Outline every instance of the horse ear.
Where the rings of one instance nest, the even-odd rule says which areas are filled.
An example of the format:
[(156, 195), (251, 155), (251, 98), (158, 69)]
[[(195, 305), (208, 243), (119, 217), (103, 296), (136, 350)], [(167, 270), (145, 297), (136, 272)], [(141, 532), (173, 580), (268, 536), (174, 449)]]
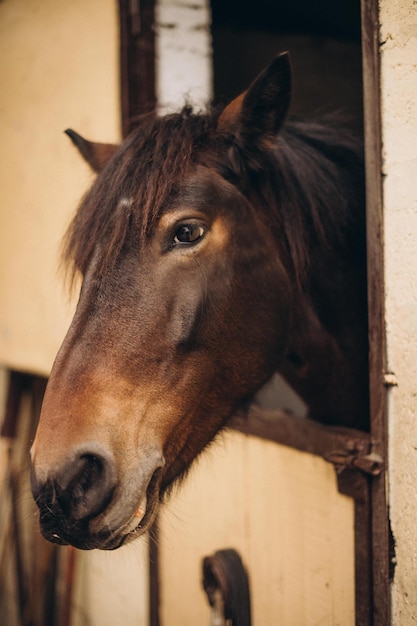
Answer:
[(275, 57), (273, 61), (262, 71), (245, 92), (241, 94), (228, 105), (221, 114), (218, 121), (218, 128), (251, 136), (256, 135), (275, 135), (281, 127), (288, 111), (291, 95), (291, 70), (289, 58), (289, 54), (285, 52)]
[(96, 173), (100, 172), (105, 166), (120, 146), (113, 144), (97, 143), (88, 141), (71, 129), (67, 129), (65, 132), (70, 138), (73, 143), (77, 148), (85, 160)]

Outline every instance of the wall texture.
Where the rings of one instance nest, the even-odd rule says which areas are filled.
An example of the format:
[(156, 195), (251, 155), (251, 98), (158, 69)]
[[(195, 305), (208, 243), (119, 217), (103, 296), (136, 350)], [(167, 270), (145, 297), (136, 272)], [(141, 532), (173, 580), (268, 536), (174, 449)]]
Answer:
[(1, 138), (0, 151), (0, 363), (14, 368), (48, 374), (69, 322), (72, 308), (58, 272), (60, 243), (71, 215), (93, 176), (63, 132), (69, 126), (93, 140), (117, 141), (120, 135), (117, 3), (113, 0), (91, 0), (87, 3), (80, 0), (68, 3), (63, 0), (9, 0), (0, 4), (0, 134)]
[(417, 624), (417, 560), (416, 537), (417, 503), (417, 259), (417, 77), (417, 3), (412, 0), (391, 1), (381, 0), (380, 5), (382, 80), (383, 143), (386, 307), (386, 324), (388, 348), (388, 367), (395, 375), (398, 385), (390, 391), (389, 418), (389, 497), (392, 528), (396, 544), (397, 562), (393, 590), (393, 625)]

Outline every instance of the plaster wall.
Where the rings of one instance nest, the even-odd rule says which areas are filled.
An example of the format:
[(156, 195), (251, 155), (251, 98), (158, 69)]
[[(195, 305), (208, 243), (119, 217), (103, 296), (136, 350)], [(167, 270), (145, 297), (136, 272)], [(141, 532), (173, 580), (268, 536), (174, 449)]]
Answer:
[(8, 0), (0, 3), (0, 183), (0, 363), (9, 367), (48, 375), (54, 358), (71, 319), (74, 303), (70, 301), (58, 271), (60, 246), (63, 235), (80, 198), (93, 180), (93, 175), (62, 131), (70, 126), (90, 139), (100, 141), (117, 141), (120, 135), (117, 3), (113, 0), (75, 0), (69, 3), (64, 0)]
[(417, 3), (412, 0), (391, 1), (380, 0), (381, 75), (382, 79), (383, 175), (385, 251), (386, 322), (388, 367), (395, 375), (398, 386), (391, 388), (389, 402), (389, 498), (391, 523), (396, 546), (396, 567), (393, 588), (393, 625), (417, 624), (417, 561), (416, 538), (417, 503), (417, 258), (417, 103)]
[[(117, 142), (120, 138), (119, 50), (117, 0), (6, 0), (0, 3), (0, 370), (0, 407), (4, 406), (3, 384), (5, 367), (48, 375), (71, 318), (76, 301), (70, 299), (59, 271), (59, 256), (61, 240), (81, 197), (95, 177), (62, 131), (70, 126), (89, 139), (106, 142)], [(144, 539), (115, 553), (77, 552), (76, 592), (73, 599), (71, 626), (102, 626), (146, 624), (148, 619), (147, 541)], [(0, 440), (0, 496), (7, 467), (7, 441)]]

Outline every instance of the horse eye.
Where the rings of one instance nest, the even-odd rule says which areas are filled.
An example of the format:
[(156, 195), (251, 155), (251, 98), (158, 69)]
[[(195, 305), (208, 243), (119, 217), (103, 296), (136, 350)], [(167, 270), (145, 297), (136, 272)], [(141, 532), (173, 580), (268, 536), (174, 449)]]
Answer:
[(174, 237), (173, 241), (174, 245), (182, 245), (193, 244), (200, 240), (205, 234), (205, 228), (198, 224), (186, 223), (179, 226), (176, 231)]

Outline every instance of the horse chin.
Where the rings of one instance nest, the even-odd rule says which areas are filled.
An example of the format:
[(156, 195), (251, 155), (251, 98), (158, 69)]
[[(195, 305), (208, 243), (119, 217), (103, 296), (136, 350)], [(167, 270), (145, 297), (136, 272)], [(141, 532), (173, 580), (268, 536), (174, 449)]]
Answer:
[[(159, 469), (154, 473), (145, 493), (136, 508), (134, 515), (116, 531), (109, 533), (107, 537), (102, 537), (100, 544), (94, 547), (104, 550), (114, 550), (144, 535), (151, 527), (156, 517), (159, 505), (159, 490), (161, 470)], [(100, 534), (97, 538), (100, 539)]]
[(82, 550), (98, 549), (103, 550), (114, 550), (130, 542), (146, 533), (153, 524), (158, 510), (160, 495), (161, 470), (157, 469), (154, 473), (144, 494), (136, 508), (135, 513), (125, 522), (116, 528), (105, 528), (106, 512), (91, 520), (70, 522), (61, 518), (58, 527), (56, 523), (56, 518), (43, 514), (42, 508), (40, 518), (42, 535), (49, 541), (61, 545), (69, 545)]

